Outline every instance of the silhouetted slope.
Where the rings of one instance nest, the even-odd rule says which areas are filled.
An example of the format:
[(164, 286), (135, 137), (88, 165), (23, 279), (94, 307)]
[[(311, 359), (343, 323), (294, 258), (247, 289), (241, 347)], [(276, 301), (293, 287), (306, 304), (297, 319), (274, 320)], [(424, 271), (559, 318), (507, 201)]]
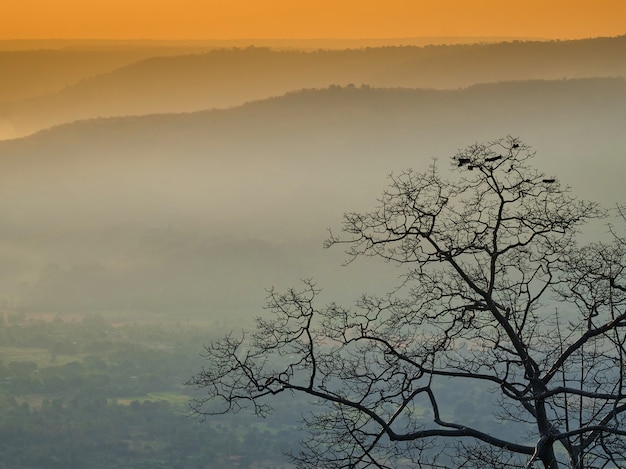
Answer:
[[(108, 73), (114, 70), (151, 57), (160, 57), (205, 52), (207, 47), (123, 46), (113, 44), (106, 48), (74, 48), (53, 50), (43, 47), (32, 50), (0, 50), (0, 103), (14, 101), (56, 93), (65, 88), (76, 85), (81, 81), (97, 75)], [(0, 46), (8, 41), (0, 41)]]
[(312, 87), (325, 87), (330, 85), (365, 84), (378, 87), (447, 88), (464, 87), (478, 83), (510, 80), (551, 79), (609, 76), (626, 76), (626, 35), (621, 37), (557, 42), (512, 42), (506, 43), (416, 47), (389, 47), (346, 50), (320, 50), (312, 52), (278, 51), (262, 48), (216, 50), (203, 54), (168, 57), (154, 57), (81, 82), (52, 96), (0, 105), (0, 127), (13, 128), (15, 135), (23, 135), (51, 125), (96, 116), (138, 115), (151, 113), (184, 112), (239, 105), (247, 101)]
[[(422, 170), (437, 156), (443, 172), (457, 148), (509, 134), (518, 136), (538, 150), (536, 165), (573, 186), (574, 194), (608, 203), (625, 202), (622, 181), (625, 170), (626, 81), (618, 78), (499, 83), (445, 91), (354, 87), (307, 90), (230, 109), (185, 114), (87, 120), (54, 128), (20, 140), (0, 142), (0, 210), (4, 217), (0, 238), (1, 278), (5, 291), (14, 291), (22, 281), (22, 304), (32, 308), (81, 308), (195, 310), (216, 308), (238, 313), (261, 303), (264, 286), (293, 284), (296, 279), (314, 275), (332, 292), (335, 284), (344, 296), (383, 285), (398, 275), (378, 267), (369, 284), (364, 281), (372, 272), (350, 270), (350, 283), (332, 282), (338, 273), (328, 271), (328, 252), (319, 250), (327, 226), (337, 226), (343, 211), (370, 209), (385, 183), (384, 175), (410, 167)], [(48, 262), (59, 262), (53, 281), (42, 272)], [(341, 253), (332, 251), (333, 266), (338, 265)], [(252, 249), (246, 240), (261, 240)], [(144, 235), (154, 228), (157, 237)]]
[[(325, 164), (341, 161), (355, 163), (366, 157), (375, 158), (367, 163), (384, 165), (404, 160), (407, 148), (414, 154), (424, 148), (449, 148), (450, 142), (462, 146), (468, 141), (497, 137), (503, 133), (547, 135), (551, 132), (572, 133), (572, 141), (580, 140), (580, 133), (620, 131), (626, 115), (625, 97), (626, 83), (625, 79), (581, 79), (550, 81), (526, 81), (477, 85), (463, 90), (382, 89), (367, 87), (338, 87), (303, 90), (280, 97), (251, 102), (237, 108), (190, 113), (87, 120), (54, 128), (23, 139), (0, 142), (1, 166), (10, 165), (0, 179), (19, 167), (44, 174), (79, 165), (110, 167), (140, 165), (166, 165), (181, 166), (185, 163), (222, 163), (233, 167), (254, 162), (265, 164)], [(381, 153), (383, 149), (403, 149), (396, 154)], [(594, 139), (592, 145), (603, 146), (602, 140)]]

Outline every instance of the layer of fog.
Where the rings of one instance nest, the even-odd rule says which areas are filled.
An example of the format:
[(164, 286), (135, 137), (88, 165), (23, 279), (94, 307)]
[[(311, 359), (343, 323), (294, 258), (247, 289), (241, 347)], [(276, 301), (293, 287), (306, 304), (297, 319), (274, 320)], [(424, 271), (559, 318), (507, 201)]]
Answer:
[(344, 211), (371, 209), (386, 183), (385, 175), (410, 167), (424, 170), (435, 156), (444, 172), (458, 148), (510, 134), (518, 136), (537, 150), (536, 165), (573, 187), (574, 194), (609, 205), (626, 199), (622, 186), (625, 163), (626, 81), (598, 79), (548, 82), (522, 82), (480, 86), (460, 91), (382, 90), (352, 87), (305, 91), (228, 110), (178, 115), (86, 121), (49, 130), (28, 138), (0, 143), (0, 209), (3, 215), (0, 250), (0, 295), (6, 306), (31, 311), (144, 311), (186, 316), (202, 314), (220, 321), (233, 321), (251, 317), (260, 310), (267, 286), (295, 286), (301, 278), (314, 277), (328, 298), (347, 302), (363, 292), (384, 292), (396, 284), (402, 269), (368, 260), (341, 267), (344, 256), (340, 248), (325, 250), (321, 247), (329, 226), (338, 231)]

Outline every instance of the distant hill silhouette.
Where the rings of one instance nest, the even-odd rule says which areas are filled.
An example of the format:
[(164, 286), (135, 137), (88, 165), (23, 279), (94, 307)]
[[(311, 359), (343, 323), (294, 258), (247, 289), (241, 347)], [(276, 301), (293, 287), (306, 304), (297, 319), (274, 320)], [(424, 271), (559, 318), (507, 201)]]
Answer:
[(100, 116), (142, 115), (153, 113), (188, 112), (206, 109), (236, 106), (248, 101), (279, 95), (304, 88), (354, 84), (358, 86), (454, 89), (479, 83), (515, 80), (626, 76), (626, 36), (570, 41), (528, 42), (412, 47), (387, 47), (341, 50), (320, 50), (309, 52), (287, 50), (279, 51), (266, 48), (224, 49), (198, 54), (148, 58), (76, 83), (55, 94), (0, 105), (0, 136), (11, 137), (23, 135), (60, 123)]
[(163, 57), (205, 52), (211, 48), (190, 47), (120, 46), (111, 45), (103, 48), (87, 47), (71, 47), (60, 49), (45, 48), (47, 42), (42, 42), (38, 48), (21, 50), (2, 49), (6, 44), (20, 41), (0, 41), (0, 99), (0, 103), (20, 100), (52, 94), (74, 85), (85, 79), (111, 71), (151, 57)]

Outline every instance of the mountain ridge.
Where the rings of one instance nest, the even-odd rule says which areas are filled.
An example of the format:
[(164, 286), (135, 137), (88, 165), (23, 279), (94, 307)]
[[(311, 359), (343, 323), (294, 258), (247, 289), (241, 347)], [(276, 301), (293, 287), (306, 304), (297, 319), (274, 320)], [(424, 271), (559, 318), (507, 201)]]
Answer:
[[(310, 88), (289, 92), (282, 95), (251, 100), (240, 105), (222, 109), (210, 109), (186, 112), (155, 113), (143, 115), (96, 117), (61, 124), (41, 130), (34, 134), (10, 140), (0, 141), (0, 148), (24, 141), (36, 140), (59, 132), (73, 134), (78, 130), (101, 126), (128, 132), (135, 125), (141, 127), (186, 121), (190, 124), (195, 120), (219, 121), (222, 117), (239, 121), (247, 115), (274, 109), (287, 114), (291, 105), (309, 106), (314, 109), (334, 104), (343, 107), (369, 108), (376, 103), (388, 109), (398, 106), (408, 109), (421, 101), (439, 104), (456, 101), (457, 105), (474, 96), (479, 100), (488, 95), (505, 99), (514, 100), (521, 104), (531, 105), (532, 101), (545, 102), (542, 94), (554, 91), (567, 95), (568, 100), (585, 97), (578, 92), (587, 90), (593, 99), (611, 93), (620, 93), (626, 84), (626, 78), (618, 77), (596, 77), (566, 80), (520, 80), (491, 83), (480, 83), (457, 89), (444, 90), (421, 88), (356, 86), (350, 85), (346, 86), (334, 85), (324, 88)], [(510, 93), (523, 93), (528, 96), (536, 95), (539, 91), (543, 97), (530, 101), (525, 97), (516, 99)], [(107, 131), (95, 130), (110, 141), (110, 136)], [(320, 118), (336, 119), (335, 116), (319, 115)]]
[(268, 48), (222, 49), (199, 54), (152, 57), (82, 81), (52, 95), (9, 103), (0, 103), (0, 133), (4, 127), (4, 138), (20, 136), (60, 123), (99, 116), (134, 115), (170, 112), (185, 112), (236, 106), (248, 101), (278, 95), (304, 88), (354, 84), (360, 86), (456, 89), (483, 82), (494, 82), (512, 80), (578, 78), (606, 76), (626, 76), (626, 35), (613, 38), (599, 38), (573, 41), (529, 42), (417, 47), (385, 47), (335, 51), (321, 50), (310, 52), (272, 50)]

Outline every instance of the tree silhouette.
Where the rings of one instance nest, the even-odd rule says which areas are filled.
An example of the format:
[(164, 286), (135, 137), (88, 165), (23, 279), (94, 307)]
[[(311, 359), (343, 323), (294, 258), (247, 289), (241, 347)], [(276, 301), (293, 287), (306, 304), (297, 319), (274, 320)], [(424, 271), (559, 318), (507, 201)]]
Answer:
[[(344, 214), (342, 235), (331, 234), (326, 246), (345, 245), (349, 263), (362, 256), (381, 258), (407, 267), (397, 289), (386, 296), (365, 294), (350, 308), (317, 304), (318, 289), (312, 280), (284, 292), (269, 290), (267, 306), (272, 317), (257, 319), (256, 330), (249, 335), (233, 334), (206, 346), (206, 367), (189, 381), (207, 393), (193, 404), (199, 415), (237, 411), (250, 404), (263, 417), (282, 394), (303, 393), (317, 399), (320, 408), (303, 419), (312, 435), (291, 458), (301, 468), (420, 467), (509, 467), (580, 468), (623, 467), (626, 463), (625, 427), (626, 313), (626, 244), (613, 227), (611, 241), (578, 246), (579, 228), (609, 213), (593, 203), (578, 200), (553, 177), (547, 177), (529, 165), (534, 152), (517, 138), (508, 137), (493, 142), (469, 146), (452, 159), (450, 178), (443, 177), (435, 163), (424, 173), (409, 171), (392, 177), (373, 212)], [(468, 417), (468, 412), (456, 412), (444, 394), (451, 389), (480, 389), (484, 400), (498, 404), (491, 417), (497, 425), (486, 427)]]

